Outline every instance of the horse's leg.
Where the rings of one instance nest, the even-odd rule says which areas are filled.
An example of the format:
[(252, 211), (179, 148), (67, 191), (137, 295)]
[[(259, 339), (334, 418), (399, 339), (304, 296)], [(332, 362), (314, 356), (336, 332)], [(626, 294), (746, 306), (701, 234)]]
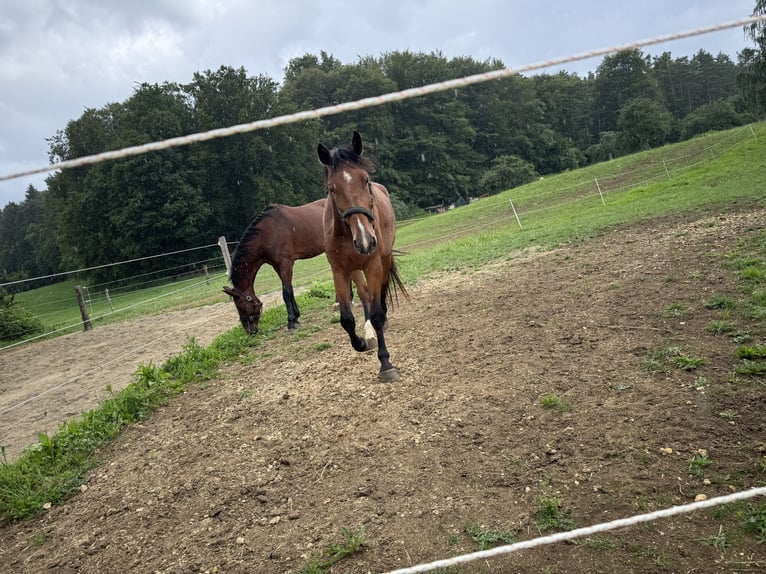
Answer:
[[(390, 355), (387, 349), (384, 336), (384, 329), (386, 322), (387, 311), (382, 299), (385, 294), (385, 288), (388, 277), (383, 275), (381, 270), (377, 270), (371, 274), (367, 274), (367, 284), (370, 289), (371, 300), (370, 301), (370, 321), (375, 331), (378, 345), (378, 357), (380, 364), (379, 378), (384, 382), (395, 382), (399, 380), (400, 374), (390, 361)], [(375, 290), (375, 284), (379, 286)]]
[(357, 291), (362, 304), (365, 318), (364, 329), (364, 337), (366, 340), (368, 349), (374, 349), (377, 345), (377, 338), (373, 327), (370, 320), (370, 293), (362, 272), (357, 270), (352, 273), (352, 280), (357, 287)]
[(357, 335), (355, 329), (355, 320), (351, 304), (350, 291), (350, 275), (333, 272), (333, 279), (340, 312), (340, 319), (341, 325), (349, 336), (353, 348), (357, 351), (362, 352), (367, 350), (366, 340)]
[(277, 270), (282, 283), (282, 296), (286, 308), (288, 320), (288, 330), (297, 329), (300, 312), (294, 297), (294, 292), (292, 284), (293, 270), (294, 261), (282, 261), (279, 265)]

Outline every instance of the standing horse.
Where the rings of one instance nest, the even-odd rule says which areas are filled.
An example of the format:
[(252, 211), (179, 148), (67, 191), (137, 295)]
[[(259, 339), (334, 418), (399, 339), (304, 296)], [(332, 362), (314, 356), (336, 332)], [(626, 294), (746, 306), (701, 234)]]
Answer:
[(363, 147), (361, 136), (355, 130), (350, 147), (329, 149), (320, 143), (317, 148), (319, 159), (324, 166), (324, 183), (329, 193), (324, 212), (324, 229), (325, 251), (332, 270), (334, 285), (340, 309), (341, 325), (348, 334), (353, 348), (361, 352), (367, 350), (373, 340), (360, 337), (356, 334), (350, 296), (350, 279), (363, 272), (366, 286), (354, 280), (377, 338), (377, 352), (380, 365), (379, 378), (385, 382), (396, 382), (400, 376), (398, 371), (391, 363), (384, 336), (388, 302), (392, 302), (391, 283), (408, 297), (395, 266), (393, 251), (396, 226), (394, 212), (387, 189), (369, 178), (374, 168), (372, 162), (362, 155)]
[(230, 277), (233, 288), (223, 287), (224, 291), (232, 297), (240, 316), (240, 320), (246, 332), (251, 335), (256, 335), (263, 305), (254, 292), (254, 282), (257, 272), (264, 263), (271, 265), (279, 276), (282, 284), (282, 295), (287, 311), (289, 329), (296, 329), (300, 313), (294, 295), (292, 284), (293, 268), (295, 260), (312, 258), (324, 252), (323, 219), (326, 197), (308, 204), (296, 207), (277, 204), (269, 205), (254, 219), (244, 233), (233, 254)]

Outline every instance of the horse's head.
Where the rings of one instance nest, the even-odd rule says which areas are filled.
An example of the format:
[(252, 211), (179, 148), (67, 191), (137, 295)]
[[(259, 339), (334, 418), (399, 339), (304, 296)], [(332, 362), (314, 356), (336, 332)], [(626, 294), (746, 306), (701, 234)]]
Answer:
[(320, 143), (317, 149), (320, 161), (325, 167), (325, 185), (329, 192), (329, 198), (338, 216), (350, 230), (354, 246), (359, 253), (366, 255), (373, 253), (377, 246), (377, 238), (374, 224), (375, 220), (372, 185), (369, 173), (374, 170), (372, 162), (362, 156), (363, 148), (361, 137), (355, 130), (350, 147), (329, 149)]
[(224, 286), (222, 290), (232, 297), (239, 314), (243, 327), (248, 334), (253, 336), (257, 334), (259, 329), (259, 322), (263, 305), (251, 289), (244, 290), (244, 292), (235, 287), (232, 288)]

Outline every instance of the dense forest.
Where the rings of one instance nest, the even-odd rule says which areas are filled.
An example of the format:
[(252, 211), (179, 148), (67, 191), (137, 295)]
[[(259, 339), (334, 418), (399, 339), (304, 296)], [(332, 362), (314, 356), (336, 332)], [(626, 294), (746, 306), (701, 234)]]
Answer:
[[(377, 163), (376, 179), (388, 186), (400, 219), (421, 213), (426, 208), (502, 191), (537, 178), (766, 117), (766, 43), (763, 25), (747, 29), (753, 45), (739, 53), (736, 63), (723, 53), (716, 56), (701, 50), (692, 57), (648, 56), (636, 49), (606, 56), (595, 72), (583, 77), (565, 72), (512, 77), (366, 109), (59, 172), (49, 175), (45, 191), (29, 186), (23, 203), (10, 203), (0, 211), (0, 283), (214, 243), (221, 234), (235, 241), (257, 213), (270, 203), (300, 204), (323, 196), (316, 144), (348, 144), (352, 130), (359, 130), (368, 145), (366, 153)], [(320, 107), (502, 68), (502, 61), (476, 61), (468, 57), (447, 59), (440, 53), (390, 52), (345, 65), (328, 53), (308, 54), (290, 61), (281, 84), (268, 77), (225, 66), (195, 74), (188, 84), (142, 84), (126, 101), (88, 110), (48, 139), (51, 162)], [(95, 271), (99, 279), (113, 279), (117, 269)], [(757, 0), (755, 13), (766, 13), (766, 0)], [(34, 286), (34, 281), (13, 288)]]

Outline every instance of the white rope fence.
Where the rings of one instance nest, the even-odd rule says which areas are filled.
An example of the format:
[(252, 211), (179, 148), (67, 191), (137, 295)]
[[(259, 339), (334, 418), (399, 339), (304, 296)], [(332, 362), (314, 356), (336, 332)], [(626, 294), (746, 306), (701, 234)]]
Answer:
[(109, 160), (118, 159), (244, 133), (355, 110), (382, 105), (388, 103), (508, 77), (522, 73), (565, 64), (610, 54), (626, 50), (678, 40), (737, 27), (742, 27), (766, 21), (766, 15), (760, 15), (687, 31), (664, 35), (615, 46), (549, 60), (515, 68), (507, 68), (473, 75), (335, 105), (251, 122), (168, 139), (63, 161), (46, 166), (0, 176), (1, 181), (62, 169), (79, 167)]
[(508, 545), (496, 547), (491, 549), (386, 572), (386, 574), (415, 574), (453, 566), (477, 560), (490, 558), (540, 546), (608, 531), (681, 514), (748, 499), (753, 497), (766, 495), (766, 487), (758, 487), (732, 494), (656, 511), (573, 530), (554, 534)]

